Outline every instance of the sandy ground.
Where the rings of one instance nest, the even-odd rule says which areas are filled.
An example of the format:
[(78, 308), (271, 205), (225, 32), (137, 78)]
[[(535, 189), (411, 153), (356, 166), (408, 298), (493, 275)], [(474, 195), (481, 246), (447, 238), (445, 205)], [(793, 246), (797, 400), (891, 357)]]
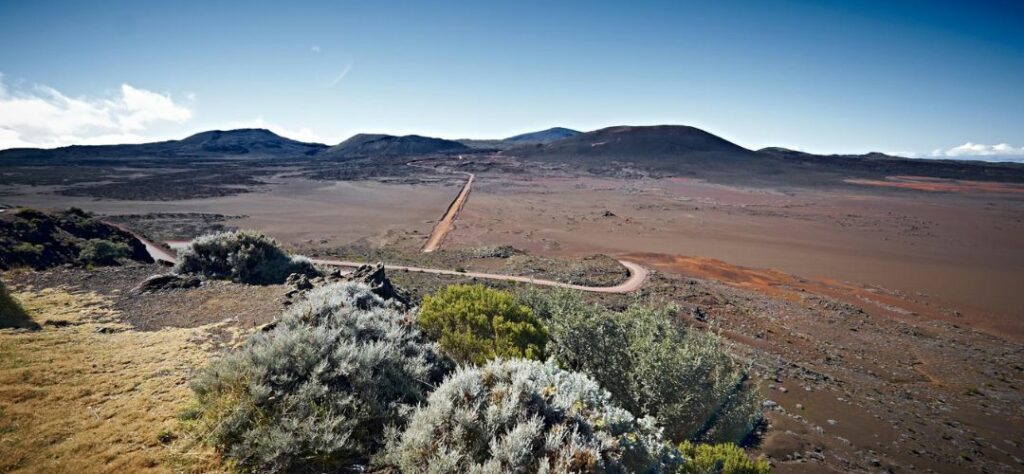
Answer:
[(101, 200), (39, 193), (50, 189), (20, 187), (16, 189), (0, 187), (5, 193), (0, 199), (5, 204), (44, 208), (77, 206), (89, 211), (106, 214), (134, 214), (156, 212), (204, 212), (246, 217), (228, 222), (234, 227), (258, 229), (287, 242), (311, 241), (336, 244), (365, 239), (373, 245), (401, 243), (412, 248), (422, 246), (436, 221), (458, 192), (458, 186), (426, 186), (386, 184), (370, 181), (346, 182), (330, 182), (290, 179), (259, 192), (216, 198), (159, 202)]
[(1024, 198), (1017, 194), (967, 193), (931, 193), (850, 188), (839, 191), (741, 189), (677, 179), (653, 180), (551, 179), (516, 182), (480, 175), (471, 200), (448, 238), (448, 245), (467, 246), (506, 244), (546, 254), (579, 254), (601, 252), (617, 255), (635, 252), (708, 257), (738, 265), (775, 269), (804, 277), (875, 285), (905, 292), (963, 313), (971, 323), (995, 333), (1024, 339), (1024, 299), (1019, 295), (1024, 286), (1024, 238)]

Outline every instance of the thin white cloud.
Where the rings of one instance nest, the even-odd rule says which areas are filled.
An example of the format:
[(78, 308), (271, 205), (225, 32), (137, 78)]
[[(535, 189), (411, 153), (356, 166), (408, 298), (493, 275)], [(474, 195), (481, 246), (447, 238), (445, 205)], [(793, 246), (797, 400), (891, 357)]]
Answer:
[(193, 117), (191, 109), (174, 101), (170, 96), (124, 84), (120, 87), (119, 94), (109, 98), (72, 98), (49, 86), (35, 86), (25, 91), (8, 91), (0, 74), (0, 149), (19, 147), (41, 147), (46, 148), (80, 144), (133, 143), (147, 140), (146, 133), (154, 125), (165, 123), (184, 123)]
[(968, 142), (964, 144), (947, 149), (937, 149), (932, 152), (930, 156), (937, 157), (952, 157), (989, 156), (993, 157), (1000, 156), (1024, 156), (1024, 147), (1017, 148), (1005, 143), (990, 145)]
[(319, 53), (321, 52), (321, 48), (317, 44), (316, 46), (315, 44), (311, 46), (310, 50), (314, 53)]
[(339, 83), (340, 83), (343, 78), (347, 75), (353, 66), (354, 62), (349, 62), (342, 71), (327, 87), (329, 88), (333, 87)]
[(310, 128), (306, 127), (294, 128), (284, 127), (277, 124), (266, 121), (262, 116), (250, 120), (240, 121), (234, 121), (221, 124), (214, 128), (222, 130), (226, 130), (244, 128), (261, 128), (269, 130), (278, 135), (291, 139), (304, 142), (317, 143), (332, 145), (340, 142), (341, 138), (334, 136), (326, 136), (317, 132)]

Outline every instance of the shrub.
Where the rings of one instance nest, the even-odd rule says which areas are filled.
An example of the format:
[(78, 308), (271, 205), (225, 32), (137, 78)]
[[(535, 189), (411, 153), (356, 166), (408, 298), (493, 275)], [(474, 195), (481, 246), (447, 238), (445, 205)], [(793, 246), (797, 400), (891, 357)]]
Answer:
[(127, 244), (101, 239), (90, 239), (83, 243), (78, 257), (79, 261), (85, 264), (102, 265), (116, 265), (122, 260), (131, 257), (131, 250)]
[(688, 460), (683, 471), (688, 474), (768, 474), (771, 470), (769, 463), (764, 459), (751, 460), (741, 447), (731, 443), (715, 444), (694, 444), (687, 441), (680, 444), (679, 449)]
[(179, 252), (175, 271), (179, 273), (193, 273), (216, 279), (227, 279), (238, 282), (256, 284), (279, 284), (284, 282), (290, 274), (297, 273), (312, 277), (319, 273), (309, 260), (303, 257), (290, 256), (280, 248), (277, 242), (271, 238), (259, 233), (248, 231), (233, 231), (201, 236), (191, 241), (188, 246)]
[(2, 280), (0, 280), (0, 328), (13, 328), (38, 329), (39, 325), (35, 323), (21, 305), (9, 292)]
[[(273, 330), (254, 334), (241, 349), (212, 363), (192, 382), (197, 402), (188, 415), (193, 430), (246, 471), (274, 472), (317, 471), (339, 469), (364, 463), (381, 446), (386, 425), (402, 426), (415, 405), (425, 400), (427, 392), (450, 370), (450, 363), (439, 356), (435, 345), (424, 340), (413, 323), (402, 314), (383, 307), (383, 301), (362, 284), (348, 283), (325, 286), (311, 291), (306, 300), (295, 304), (283, 315)], [(368, 303), (369, 309), (356, 308), (355, 302)]]
[(663, 425), (667, 437), (675, 441), (738, 442), (744, 439), (761, 419), (761, 406), (755, 386), (748, 381), (747, 371), (729, 355), (719, 337), (707, 331), (689, 330), (673, 321), (673, 308), (658, 310), (634, 305), (622, 313), (583, 303), (579, 296), (571, 292), (556, 292), (551, 296), (528, 295), (547, 324), (551, 339), (547, 350), (563, 368), (587, 373), (609, 390), (620, 405), (637, 415), (656, 417)]
[(586, 375), (562, 370), (552, 364), (519, 359), (493, 361), (482, 367), (463, 367), (445, 381), (413, 415), (405, 431), (391, 439), (384, 459), (404, 472), (457, 473), (594, 472), (649, 472), (672, 471), (683, 461), (677, 450), (661, 442), (659, 431), (650, 419), (636, 419), (627, 411), (612, 404), (608, 393)]
[(547, 337), (545, 329), (528, 307), (518, 304), (511, 293), (492, 289), (479, 285), (452, 285), (431, 296), (424, 297), (418, 321), (428, 336), (438, 341), (442, 349), (458, 362), (480, 364), (498, 357), (516, 357), (542, 360)]

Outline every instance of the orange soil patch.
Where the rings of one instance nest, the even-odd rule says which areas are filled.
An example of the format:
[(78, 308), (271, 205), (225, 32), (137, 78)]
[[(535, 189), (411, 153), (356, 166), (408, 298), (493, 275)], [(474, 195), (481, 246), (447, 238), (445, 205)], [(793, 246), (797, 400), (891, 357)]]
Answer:
[(953, 312), (922, 301), (913, 300), (898, 292), (874, 286), (858, 285), (826, 279), (807, 279), (775, 270), (749, 268), (730, 264), (713, 258), (649, 254), (630, 254), (629, 258), (666, 272), (697, 278), (718, 281), (734, 287), (757, 292), (792, 302), (802, 302), (802, 294), (810, 293), (830, 298), (860, 307), (867, 305), (875, 312), (897, 319), (910, 320), (924, 318), (970, 324), (978, 329), (998, 336), (1015, 340), (1021, 339), (1019, 334), (1009, 333), (987, 326), (985, 316), (955, 316)]
[(1024, 193), (1024, 185), (1015, 183), (989, 182), (979, 181), (959, 180), (913, 176), (890, 176), (882, 180), (858, 179), (845, 179), (844, 182), (869, 186), (885, 187), (917, 190), (931, 192), (957, 192), (961, 193), (970, 192), (1003, 193)]

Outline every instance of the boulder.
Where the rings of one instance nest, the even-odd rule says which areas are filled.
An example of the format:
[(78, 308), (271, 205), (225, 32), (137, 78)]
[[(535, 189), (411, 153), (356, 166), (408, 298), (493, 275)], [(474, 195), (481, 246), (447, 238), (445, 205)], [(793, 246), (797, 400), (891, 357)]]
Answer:
[(347, 280), (355, 281), (364, 283), (368, 285), (373, 293), (385, 300), (393, 301), (403, 308), (407, 308), (411, 305), (408, 296), (394, 286), (386, 276), (384, 265), (381, 261), (374, 265), (363, 265), (347, 276)]
[(167, 273), (153, 275), (147, 278), (132, 290), (133, 292), (142, 293), (172, 289), (183, 289), (199, 287), (201, 283), (200, 279), (194, 276), (188, 275), (182, 275), (174, 273)]

